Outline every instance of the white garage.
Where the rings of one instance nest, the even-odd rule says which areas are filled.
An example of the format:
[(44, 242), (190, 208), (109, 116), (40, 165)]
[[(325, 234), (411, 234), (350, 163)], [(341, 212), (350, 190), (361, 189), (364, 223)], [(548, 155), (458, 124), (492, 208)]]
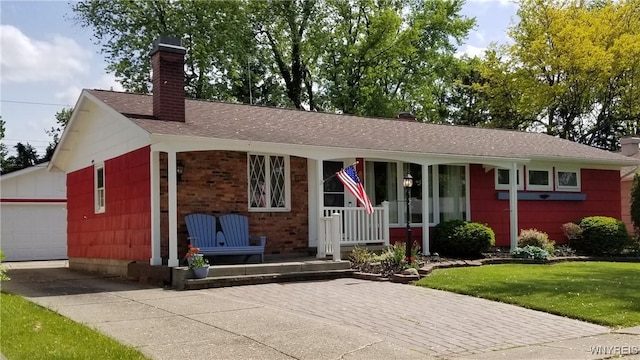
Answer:
[(48, 162), (25, 169), (0, 176), (0, 247), (6, 257), (6, 261), (50, 260), (67, 258), (66, 230), (66, 175), (61, 172), (49, 172), (47, 168)]

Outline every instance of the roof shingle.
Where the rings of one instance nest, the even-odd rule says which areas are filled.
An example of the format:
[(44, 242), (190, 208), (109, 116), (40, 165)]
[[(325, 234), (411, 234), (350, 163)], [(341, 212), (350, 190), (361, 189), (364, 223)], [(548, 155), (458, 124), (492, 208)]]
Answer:
[(536, 160), (559, 160), (630, 165), (634, 160), (621, 155), (540, 133), (402, 121), (398, 120), (302, 111), (297, 110), (199, 100), (186, 100), (186, 122), (180, 123), (153, 119), (152, 96), (99, 90), (88, 90), (92, 95), (122, 114), (150, 133), (157, 134), (253, 141), (271, 143), (391, 151), (422, 154), (466, 156), (484, 156), (494, 158), (518, 158)]

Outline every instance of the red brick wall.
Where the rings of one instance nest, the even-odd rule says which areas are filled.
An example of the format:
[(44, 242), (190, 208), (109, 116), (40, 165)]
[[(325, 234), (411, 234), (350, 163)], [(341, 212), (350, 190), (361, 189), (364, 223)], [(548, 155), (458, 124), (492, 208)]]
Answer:
[[(248, 182), (247, 153), (228, 151), (198, 151), (200, 152), (178, 153), (176, 158), (184, 164), (184, 173), (178, 184), (178, 220), (179, 254), (186, 252), (188, 234), (184, 220), (185, 216), (192, 213), (205, 213), (217, 216), (228, 213), (239, 213), (249, 216), (249, 228), (251, 236), (267, 235), (265, 254), (305, 253), (308, 248), (308, 203), (307, 162), (306, 158), (290, 157), (291, 179), (291, 212), (248, 212)], [(166, 164), (166, 156), (161, 156), (161, 182), (162, 248), (163, 256), (167, 255), (168, 233), (168, 206)]]
[(150, 250), (150, 186), (149, 147), (145, 147), (121, 156), (105, 161), (105, 213), (96, 214), (94, 210), (94, 167), (92, 166), (67, 174), (67, 229), (68, 257), (139, 260), (148, 261), (151, 255)]
[[(581, 169), (581, 193), (586, 194), (586, 201), (576, 201), (522, 200), (518, 202), (518, 214), (519, 230), (533, 228), (546, 232), (550, 238), (558, 243), (566, 242), (561, 226), (565, 223), (577, 220), (583, 217), (597, 215), (608, 216), (620, 219), (621, 215), (620, 184), (619, 171), (613, 170), (603, 170)], [(470, 168), (470, 200), (472, 221), (487, 223), (494, 231), (496, 235), (496, 245), (501, 246), (509, 246), (509, 200), (497, 200), (494, 170), (486, 172), (482, 165), (472, 164)]]

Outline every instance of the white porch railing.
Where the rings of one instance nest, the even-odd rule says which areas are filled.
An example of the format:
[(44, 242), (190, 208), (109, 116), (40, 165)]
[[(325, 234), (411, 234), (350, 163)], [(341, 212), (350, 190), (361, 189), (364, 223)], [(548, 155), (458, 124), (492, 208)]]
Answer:
[(318, 240), (317, 255), (318, 258), (324, 258), (328, 254), (333, 254), (334, 261), (340, 259), (339, 250), (334, 248), (334, 244), (339, 244), (340, 246), (359, 245), (377, 243), (385, 245), (389, 245), (389, 203), (385, 201), (381, 207), (373, 207), (374, 213), (368, 216), (363, 207), (328, 207), (323, 209), (323, 215), (320, 220), (321, 224)]

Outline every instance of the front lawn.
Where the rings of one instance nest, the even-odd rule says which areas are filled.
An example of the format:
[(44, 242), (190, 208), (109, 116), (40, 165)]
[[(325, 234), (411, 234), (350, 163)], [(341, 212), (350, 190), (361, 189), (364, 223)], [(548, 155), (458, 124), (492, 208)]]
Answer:
[(143, 354), (131, 347), (125, 346), (110, 338), (47, 309), (30, 302), (19, 296), (0, 292), (0, 347), (3, 355), (8, 359), (132, 359), (147, 359)]
[(549, 265), (513, 264), (444, 269), (435, 270), (431, 275), (420, 280), (417, 285), (471, 295), (521, 306), (613, 327), (630, 327), (640, 325), (640, 263), (588, 262), (568, 262)]

